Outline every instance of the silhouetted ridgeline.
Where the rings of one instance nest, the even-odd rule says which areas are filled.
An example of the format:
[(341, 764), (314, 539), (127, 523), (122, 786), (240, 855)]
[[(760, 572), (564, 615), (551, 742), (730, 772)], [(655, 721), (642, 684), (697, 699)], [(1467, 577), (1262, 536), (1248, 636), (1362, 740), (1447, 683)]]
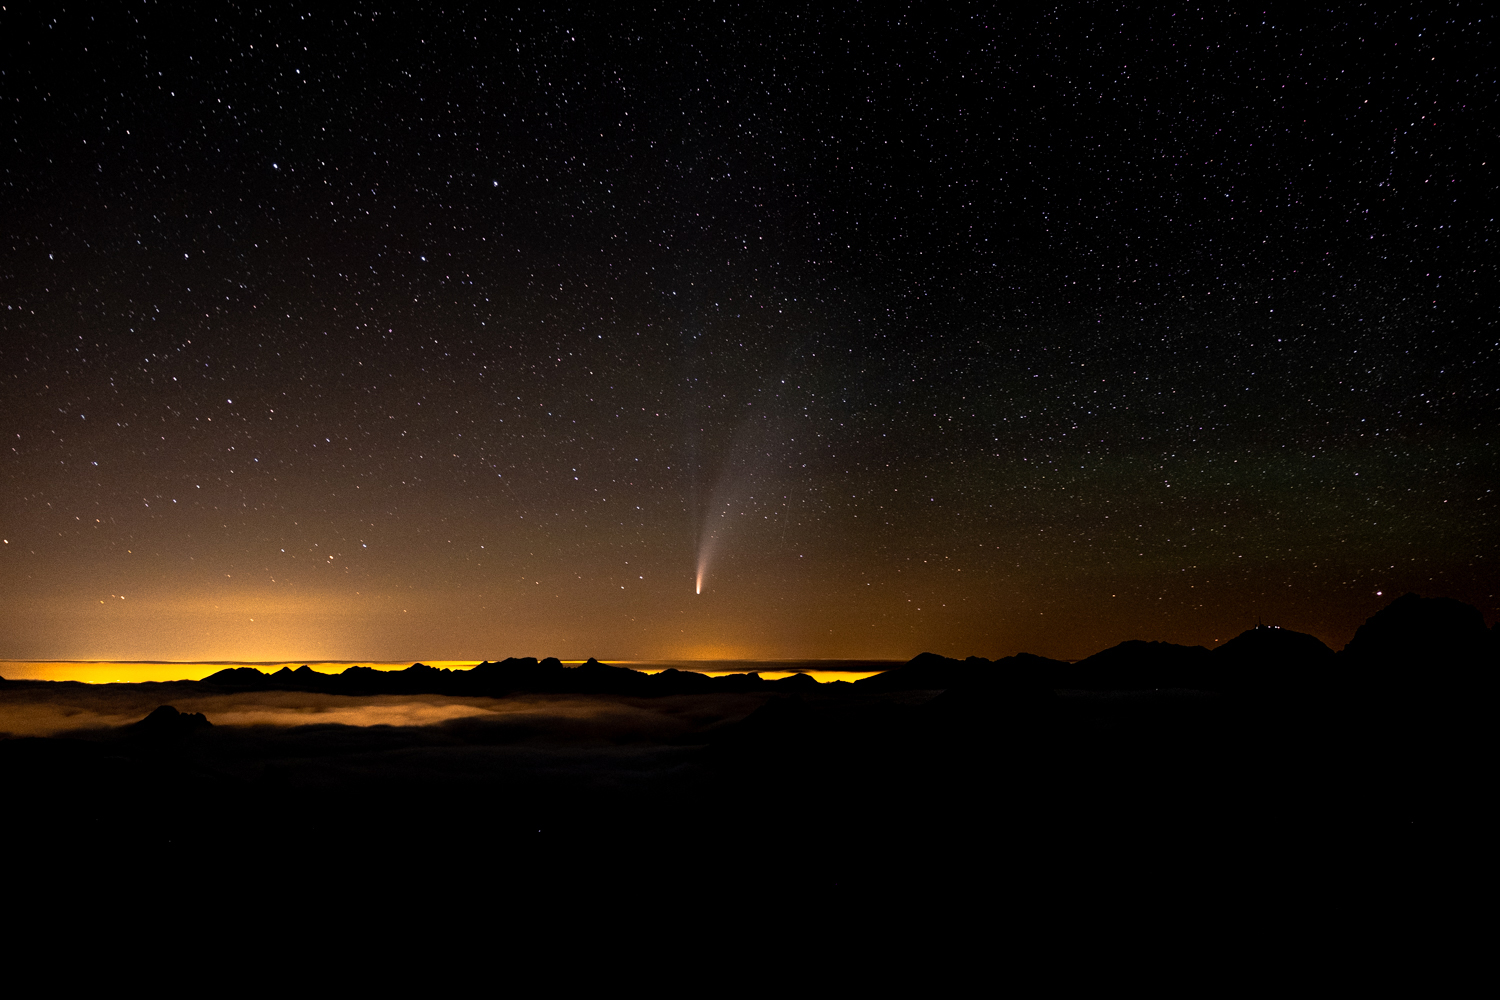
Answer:
[(227, 668), (197, 683), (234, 690), (285, 690), (354, 695), (399, 694), (433, 694), (500, 697), (517, 693), (562, 693), (643, 696), (709, 692), (784, 691), (819, 687), (812, 677), (799, 673), (771, 682), (754, 673), (713, 676), (670, 668), (655, 674), (600, 663), (592, 659), (577, 667), (565, 667), (557, 658), (540, 659), (512, 658), (497, 662), (483, 662), (468, 670), (436, 668), (420, 663), (399, 671), (382, 671), (358, 665), (337, 674), (323, 674), (304, 666), (268, 674), (250, 667)]
[[(998, 689), (1127, 690), (1174, 689), (1228, 692), (1252, 692), (1351, 684), (1357, 687), (1403, 685), (1429, 687), (1471, 683), (1496, 665), (1497, 632), (1485, 628), (1479, 610), (1448, 598), (1425, 599), (1408, 593), (1369, 619), (1342, 652), (1336, 653), (1311, 635), (1266, 625), (1251, 629), (1215, 649), (1130, 639), (1073, 664), (1024, 653), (993, 661), (974, 656), (962, 661), (924, 652), (898, 668), (848, 684), (836, 680), (833, 685), (866, 692), (937, 690), (973, 686)], [(355, 665), (338, 674), (323, 674), (304, 666), (268, 674), (250, 667), (227, 668), (201, 680), (200, 685), (229, 690), (283, 690), (355, 695), (422, 694), (499, 697), (517, 693), (605, 694), (643, 697), (694, 693), (814, 690), (826, 687), (804, 673), (769, 682), (755, 673), (712, 676), (674, 669), (649, 674), (592, 660), (572, 669), (551, 657), (487, 661), (467, 670), (439, 669), (420, 663), (401, 671), (382, 671)]]
[[(1330, 904), (1388, 922), (1435, 911), (1427, 887), (1474, 882), (1462, 844), (1484, 826), (1496, 637), (1471, 606), (1405, 595), (1372, 617), (1341, 653), (1289, 629), (1255, 628), (1214, 649), (1130, 640), (1073, 664), (1028, 654), (961, 661), (929, 653), (854, 684), (667, 671), (653, 675), (592, 662), (569, 669), (556, 660), (512, 659), (464, 670), (351, 668), (340, 674), (231, 668), (194, 684), (98, 685), (19, 681), (0, 686), (16, 717), (54, 703), (141, 722), (69, 730), (56, 737), (0, 738), (0, 781), (12, 821), (0, 824), (0, 856), (52, 860), (11, 866), (46, 878), (101, 849), (141, 885), (165, 870), (210, 871), (230, 858), (242, 883), (317, 884), (341, 872), (347, 891), (379, 893), (412, 886), (401, 913), (428, 912), (435, 885), (471, 899), (473, 879), (433, 875), (480, 859), (516, 900), (562, 900), (575, 920), (580, 899), (600, 908), (640, 899), (705, 900), (727, 892), (737, 917), (823, 911), (831, 926), (867, 928), (871, 912), (899, 921), (915, 913), (971, 913), (974, 899), (1006, 899), (1027, 926), (1068, 927), (1099, 906), (1109, 927), (1159, 928), (1183, 917), (1213, 934), (1272, 905), (1277, 926), (1304, 918), (1320, 922), (1306, 939), (1320, 941)], [(598, 697), (528, 700), (434, 723), (346, 724), (321, 711), (335, 698), (246, 696), (246, 692), (286, 690), (348, 695), (565, 693)], [(289, 724), (232, 724), (232, 712), (265, 703), (312, 708)]]

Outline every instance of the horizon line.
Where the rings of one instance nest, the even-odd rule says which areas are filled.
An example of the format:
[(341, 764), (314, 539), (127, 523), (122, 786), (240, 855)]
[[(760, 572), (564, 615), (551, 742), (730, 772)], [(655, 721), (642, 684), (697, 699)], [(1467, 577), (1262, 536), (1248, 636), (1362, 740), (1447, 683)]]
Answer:
[(246, 661), (217, 658), (178, 660), (75, 659), (3, 658), (0, 663), (162, 665), (222, 664), (228, 666), (266, 666), (299, 663), (303, 665), (322, 664), (369, 664), (466, 663), (501, 662), (505, 659), (557, 659), (563, 663), (586, 663), (590, 659), (603, 663), (625, 664), (635, 663), (904, 663), (913, 658), (859, 657), (714, 658), (677, 658), (603, 659), (596, 657), (508, 657), (498, 660), (463, 658), (407, 659), (302, 659), (294, 658), (260, 661)]

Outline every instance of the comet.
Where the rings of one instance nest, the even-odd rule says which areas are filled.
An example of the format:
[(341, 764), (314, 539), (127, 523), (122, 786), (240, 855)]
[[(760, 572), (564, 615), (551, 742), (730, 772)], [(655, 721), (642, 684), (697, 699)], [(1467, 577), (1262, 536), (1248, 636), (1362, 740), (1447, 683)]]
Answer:
[(708, 571), (710, 562), (715, 550), (718, 539), (718, 532), (705, 530), (702, 535), (702, 540), (699, 547), (696, 577), (696, 586), (695, 593), (701, 595)]

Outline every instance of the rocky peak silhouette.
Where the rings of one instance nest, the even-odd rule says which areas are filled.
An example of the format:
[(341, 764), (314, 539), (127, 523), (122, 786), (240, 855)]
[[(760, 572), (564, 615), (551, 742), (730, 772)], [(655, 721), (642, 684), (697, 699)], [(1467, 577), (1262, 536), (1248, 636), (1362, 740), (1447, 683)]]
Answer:
[(1160, 688), (1212, 689), (1218, 686), (1209, 652), (1204, 646), (1185, 646), (1159, 641), (1127, 640), (1076, 663), (1066, 673), (1067, 683), (1058, 685), (1088, 690), (1138, 690)]
[(181, 713), (172, 706), (163, 705), (154, 710), (134, 725), (142, 731), (178, 733), (210, 728), (212, 724), (203, 713)]
[(1352, 681), (1382, 685), (1420, 686), (1461, 684), (1478, 681), (1491, 682), (1497, 658), (1493, 632), (1485, 628), (1482, 614), (1473, 606), (1448, 598), (1424, 598), (1408, 592), (1371, 616), (1340, 653), (1350, 671)]
[(1226, 689), (1246, 691), (1279, 688), (1286, 685), (1325, 684), (1332, 680), (1336, 657), (1334, 651), (1312, 635), (1278, 627), (1258, 624), (1214, 649), (1211, 655), (1214, 671)]

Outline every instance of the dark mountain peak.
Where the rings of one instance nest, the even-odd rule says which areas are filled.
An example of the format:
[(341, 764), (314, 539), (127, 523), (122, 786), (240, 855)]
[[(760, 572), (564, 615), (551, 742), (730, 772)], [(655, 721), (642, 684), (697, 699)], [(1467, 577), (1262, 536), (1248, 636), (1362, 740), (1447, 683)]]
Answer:
[(926, 725), (933, 727), (932, 738), (943, 740), (971, 740), (992, 735), (997, 725), (1011, 727), (1031, 719), (1038, 710), (1045, 710), (1056, 700), (1055, 679), (1071, 668), (1071, 664), (1027, 653), (1021, 653), (993, 661), (971, 656), (965, 662), (966, 674), (924, 709)]
[(897, 668), (855, 682), (869, 690), (935, 690), (949, 688), (962, 681), (976, 668), (972, 665), (930, 652), (923, 652)]
[(159, 726), (165, 724), (174, 724), (181, 714), (172, 706), (163, 705), (154, 710), (136, 724), (144, 726)]
[(1039, 690), (1070, 685), (1063, 683), (1072, 664), (1027, 653), (1018, 654), (993, 661), (973, 655), (961, 661), (928, 652), (920, 654), (901, 666), (854, 683), (870, 690), (907, 690), (964, 688), (965, 690), (998, 692), (1025, 689)]
[(1217, 647), (1212, 651), (1215, 659), (1232, 660), (1278, 656), (1312, 660), (1320, 660), (1333, 657), (1334, 651), (1312, 635), (1278, 627), (1259, 624)]
[(1355, 679), (1410, 683), (1454, 682), (1467, 678), (1474, 669), (1496, 666), (1496, 652), (1490, 631), (1483, 624), (1483, 616), (1475, 607), (1450, 598), (1424, 598), (1408, 592), (1374, 614), (1360, 627), (1340, 655), (1359, 674)]
[(517, 658), (512, 656), (502, 661), (484, 661), (472, 668), (479, 676), (502, 673), (510, 670), (521, 669), (534, 669), (539, 666), (537, 658), (531, 657)]
[(1088, 669), (1120, 669), (1129, 665), (1152, 663), (1188, 664), (1205, 662), (1209, 652), (1203, 645), (1186, 646), (1168, 642), (1132, 639), (1124, 641), (1080, 661), (1076, 666)]
[(325, 690), (338, 676), (323, 674), (304, 664), (294, 669), (284, 666), (269, 674), (253, 668), (244, 667), (222, 670), (204, 679), (208, 682), (237, 687), (253, 687), (263, 689), (296, 690)]
[(1214, 649), (1211, 655), (1216, 671), (1221, 677), (1225, 688), (1241, 691), (1287, 691), (1310, 684), (1320, 686), (1331, 681), (1337, 654), (1314, 636), (1281, 627), (1258, 624)]
[(1201, 645), (1187, 646), (1161, 641), (1127, 640), (1082, 660), (1063, 673), (1070, 687), (1105, 690), (1139, 690), (1157, 688), (1212, 688), (1217, 686), (1211, 672), (1209, 651)]
[(1198, 645), (1188, 646), (1163, 641), (1131, 639), (1124, 641), (1095, 654), (1087, 659), (1106, 658), (1116, 658), (1146, 654), (1167, 655), (1187, 655), (1192, 656), (1207, 652), (1206, 646)]
[(180, 713), (172, 706), (163, 705), (154, 710), (143, 719), (131, 725), (138, 733), (154, 736), (179, 736), (213, 726), (202, 713)]
[(619, 686), (637, 684), (644, 681), (647, 676), (629, 668), (601, 663), (593, 658), (573, 669), (575, 679), (584, 684), (604, 685), (613, 690), (623, 691), (628, 689)]
[(808, 674), (800, 671), (773, 682), (778, 687), (799, 690), (814, 690), (819, 686), (817, 681)]
[(235, 686), (261, 686), (267, 681), (268, 675), (253, 667), (243, 666), (223, 669), (203, 678), (203, 682)]
[(1026, 652), (1022, 652), (995, 661), (996, 665), (1009, 664), (1019, 667), (1038, 668), (1049, 668), (1057, 666), (1071, 666), (1067, 661), (1058, 660)]
[(986, 676), (994, 677), (995, 683), (1008, 689), (1051, 690), (1055, 685), (1055, 679), (1064, 675), (1073, 665), (1065, 661), (1057, 660), (1030, 653), (1021, 652), (995, 661), (991, 670), (985, 672)]
[(563, 665), (559, 659), (555, 657), (548, 657), (540, 661), (539, 666), (550, 669), (561, 669)]

